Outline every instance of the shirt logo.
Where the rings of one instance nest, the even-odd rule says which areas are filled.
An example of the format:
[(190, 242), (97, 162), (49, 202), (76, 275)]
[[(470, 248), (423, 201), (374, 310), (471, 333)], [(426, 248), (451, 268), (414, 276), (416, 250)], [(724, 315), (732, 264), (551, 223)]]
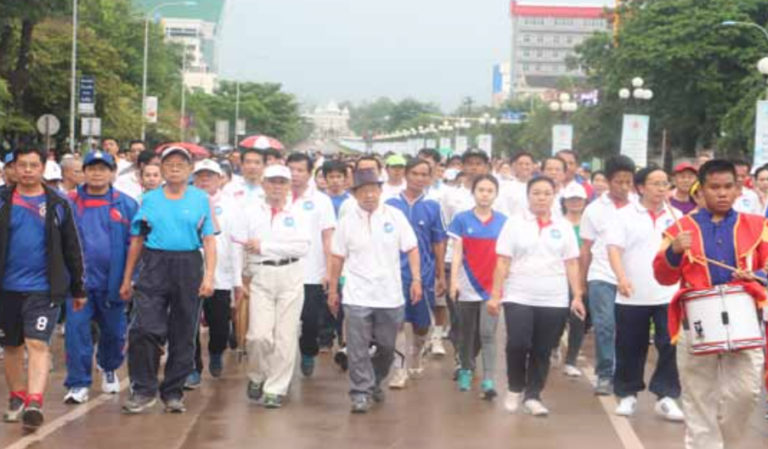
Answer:
[(421, 219), (418, 223), (420, 227), (421, 226), (423, 227), (425, 224), (426, 223), (422, 220)]
[(393, 223), (387, 222), (384, 225), (384, 231), (387, 233), (392, 233), (394, 229)]
[(554, 239), (560, 239), (562, 236), (561, 232), (557, 229), (554, 229), (550, 230), (550, 236)]
[(668, 218), (665, 223), (665, 227), (669, 227), (673, 224), (674, 220), (670, 218)]
[(470, 227), (467, 229), (467, 233), (469, 234), (472, 234), (473, 233), (473, 229), (474, 228)]
[(303, 206), (304, 210), (309, 211), (313, 210), (314, 208), (314, 204), (313, 202), (308, 200), (303, 203)]
[(219, 216), (222, 215), (223, 211), (224, 210), (220, 207), (222, 206), (216, 206), (214, 210), (215, 211), (215, 215)]
[(294, 227), (295, 223), (293, 217), (285, 217), (283, 222), (286, 227)]
[(46, 205), (45, 203), (41, 203), (38, 208), (38, 211), (39, 215), (41, 218), (45, 218), (46, 214)]

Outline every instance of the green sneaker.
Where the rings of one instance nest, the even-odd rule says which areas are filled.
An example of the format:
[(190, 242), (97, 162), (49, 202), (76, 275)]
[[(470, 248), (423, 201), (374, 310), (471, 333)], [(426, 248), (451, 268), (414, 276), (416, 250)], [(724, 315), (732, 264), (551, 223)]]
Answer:
[(270, 409), (277, 409), (282, 407), (282, 398), (280, 395), (268, 394), (264, 394), (264, 400), (263, 404), (265, 408)]
[(472, 375), (472, 370), (462, 369), (458, 372), (458, 377), (457, 381), (460, 391), (468, 391), (471, 389)]
[(492, 400), (498, 395), (494, 387), (494, 381), (491, 379), (486, 379), (482, 381), (481, 386), (482, 393), (481, 398), (485, 400)]
[(259, 401), (263, 394), (263, 382), (257, 383), (249, 380), (247, 387), (247, 396), (250, 400), (255, 401)]

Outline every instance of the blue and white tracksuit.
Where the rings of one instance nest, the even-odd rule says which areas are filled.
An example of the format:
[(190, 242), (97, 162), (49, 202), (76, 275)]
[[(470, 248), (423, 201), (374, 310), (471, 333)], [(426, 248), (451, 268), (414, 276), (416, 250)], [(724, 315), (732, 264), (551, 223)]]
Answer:
[(90, 322), (95, 321), (99, 327), (100, 335), (98, 344), (97, 363), (105, 371), (115, 371), (123, 363), (127, 329), (126, 304), (120, 297), (119, 291), (122, 281), (130, 238), (130, 224), (139, 207), (136, 201), (120, 191), (110, 188), (106, 195), (96, 196), (87, 194), (83, 185), (69, 195), (78, 229), (81, 236), (86, 270), (86, 289), (88, 300), (84, 308), (76, 313), (72, 308), (72, 300), (68, 301), (66, 307), (66, 353), (67, 375), (64, 385), (69, 388), (90, 386), (92, 378), (93, 340)]

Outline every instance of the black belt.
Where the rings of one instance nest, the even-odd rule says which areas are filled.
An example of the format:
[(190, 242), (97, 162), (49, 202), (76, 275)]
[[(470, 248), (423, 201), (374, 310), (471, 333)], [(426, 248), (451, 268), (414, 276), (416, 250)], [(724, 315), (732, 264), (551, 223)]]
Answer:
[(273, 260), (269, 260), (258, 262), (257, 261), (256, 265), (261, 265), (277, 267), (288, 265), (296, 262), (300, 259), (296, 258), (285, 258), (287, 259)]

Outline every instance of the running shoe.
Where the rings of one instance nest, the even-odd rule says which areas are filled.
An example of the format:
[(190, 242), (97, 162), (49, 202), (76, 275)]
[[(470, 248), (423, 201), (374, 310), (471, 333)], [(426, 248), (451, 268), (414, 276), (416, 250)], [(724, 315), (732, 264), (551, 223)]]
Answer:
[(636, 410), (637, 402), (636, 397), (631, 395), (621, 398), (617, 407), (615, 410), (616, 415), (628, 417), (633, 416)]
[(518, 410), (520, 403), (521, 398), (523, 393), (511, 392), (513, 391), (508, 391), (505, 398), (504, 405), (505, 409), (510, 413), (514, 413)]
[(177, 414), (184, 413), (186, 410), (184, 402), (181, 398), (172, 398), (164, 401), (164, 413), (172, 413)]
[(361, 395), (359, 396), (352, 397), (351, 413), (356, 414), (364, 414), (368, 412), (371, 406), (370, 402), (366, 396)]
[(199, 388), (201, 384), (201, 374), (196, 371), (194, 371), (188, 375), (185, 381), (183, 388), (186, 390), (195, 390)]
[(481, 384), (481, 389), (482, 391), (481, 398), (485, 400), (493, 400), (497, 395), (495, 388), (493, 379), (484, 379)]
[(212, 377), (217, 378), (221, 376), (223, 369), (223, 359), (222, 354), (210, 354), (209, 371)]
[(24, 408), (22, 416), (22, 425), (24, 429), (29, 432), (34, 432), (43, 424), (44, 418), (42, 408), (42, 404), (36, 401), (30, 401)]
[(3, 418), (4, 422), (8, 423), (19, 422), (23, 413), (24, 409), (24, 398), (17, 396), (11, 396), (9, 400), (9, 405), (7, 410), (4, 414)]
[(467, 369), (462, 369), (459, 371), (457, 383), (460, 391), (468, 391), (471, 389), (472, 375), (472, 371)]
[(270, 409), (277, 409), (282, 407), (283, 400), (281, 395), (267, 393), (264, 396), (264, 402), (263, 404), (265, 408)]
[(123, 404), (122, 411), (127, 414), (137, 414), (142, 413), (148, 410), (154, 406), (156, 402), (156, 398), (152, 397), (144, 396), (136, 393), (132, 393), (128, 400)]
[(385, 393), (383, 389), (379, 386), (378, 385), (373, 388), (371, 395), (372, 400), (377, 403), (381, 403), (385, 401)]
[(654, 409), (656, 414), (669, 421), (678, 422), (684, 421), (684, 414), (677, 404), (675, 400), (669, 397), (664, 397), (657, 401)]
[(439, 335), (432, 335), (430, 342), (431, 350), (431, 354), (438, 357), (446, 356), (447, 352), (443, 344), (442, 339)]
[(115, 371), (102, 371), (102, 382), (101, 387), (103, 392), (109, 394), (116, 394), (120, 392), (120, 382), (118, 377)]
[(313, 356), (303, 355), (301, 357), (301, 362), (300, 366), (302, 374), (306, 377), (311, 377), (314, 371), (315, 365), (315, 359)]
[(76, 405), (86, 403), (89, 399), (89, 389), (86, 387), (75, 387), (69, 389), (64, 399), (64, 403), (70, 405)]
[(396, 368), (390, 379), (389, 386), (390, 389), (403, 389), (407, 386), (408, 376), (407, 370), (403, 368)]
[(580, 370), (580, 369), (573, 365), (567, 364), (566, 364), (563, 371), (564, 373), (567, 377), (576, 378), (580, 377), (582, 374)]
[(523, 409), (525, 413), (537, 417), (545, 417), (549, 414), (549, 410), (545, 407), (541, 401), (536, 399), (529, 399), (523, 402)]
[(247, 397), (251, 400), (255, 401), (259, 401), (263, 394), (263, 382), (257, 383), (249, 380), (247, 387)]
[(338, 365), (342, 372), (346, 372), (348, 368), (348, 357), (346, 351), (346, 346), (337, 351), (334, 355), (334, 362)]
[(599, 378), (597, 381), (594, 392), (595, 395), (600, 396), (609, 396), (613, 394), (613, 383), (611, 379), (607, 378)]

